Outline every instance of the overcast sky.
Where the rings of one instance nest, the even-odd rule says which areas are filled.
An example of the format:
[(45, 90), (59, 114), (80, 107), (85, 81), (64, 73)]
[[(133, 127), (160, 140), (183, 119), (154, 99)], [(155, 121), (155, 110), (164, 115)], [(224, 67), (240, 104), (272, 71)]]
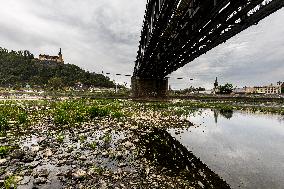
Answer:
[[(12, 50), (30, 50), (36, 57), (40, 54), (56, 55), (61, 46), (65, 62), (77, 65), (89, 71), (99, 73), (103, 71), (112, 73), (132, 74), (137, 51), (146, 3), (146, 0), (24, 0), (1, 0), (0, 5), (0, 46)], [(250, 28), (204, 55), (172, 74), (170, 84), (174, 89), (189, 87), (190, 85), (211, 88), (216, 76), (218, 76), (221, 83), (229, 82), (237, 86), (261, 85), (275, 83), (280, 80), (284, 80), (284, 8), (263, 20), (256, 26)], [(116, 76), (119, 82), (130, 81), (125, 78)], [(184, 77), (184, 80), (177, 80), (176, 77)], [(189, 83), (189, 78), (195, 79)]]

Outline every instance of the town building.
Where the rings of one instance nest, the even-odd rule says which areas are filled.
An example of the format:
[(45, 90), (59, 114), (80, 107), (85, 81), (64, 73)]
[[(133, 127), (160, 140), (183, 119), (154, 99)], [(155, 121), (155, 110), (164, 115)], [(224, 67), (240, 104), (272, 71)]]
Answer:
[(64, 64), (64, 62), (62, 52), (60, 47), (60, 50), (58, 54), (58, 56), (53, 56), (42, 54), (44, 55), (40, 54), (39, 56), (39, 60), (42, 61), (48, 61), (55, 62), (59, 63)]
[(282, 82), (279, 83), (278, 81), (277, 85), (269, 84), (271, 85), (265, 86), (258, 86), (254, 87), (255, 89), (255, 93), (260, 94), (281, 94), (281, 90)]
[(239, 94), (279, 94), (284, 93), (284, 82), (277, 82), (277, 84), (275, 85), (271, 84), (267, 86), (260, 86), (250, 87), (238, 88), (234, 89), (234, 93)]

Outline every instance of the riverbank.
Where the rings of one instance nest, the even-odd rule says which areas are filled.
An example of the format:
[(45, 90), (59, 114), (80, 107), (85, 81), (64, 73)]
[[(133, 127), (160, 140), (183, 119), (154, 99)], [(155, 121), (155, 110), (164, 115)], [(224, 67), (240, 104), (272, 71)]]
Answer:
[[(259, 104), (255, 106), (228, 104), (228, 102), (214, 102), (210, 103), (197, 101), (175, 100), (168, 102), (139, 102), (122, 99), (82, 99), (54, 100), (49, 99), (29, 101), (21, 100), (12, 100), (0, 101), (0, 143), (0, 186), (19, 186), (18, 188), (48, 187), (55, 188), (82, 188), (87, 187), (102, 188), (106, 187), (113, 188), (118, 187), (143, 188), (230, 188), (227, 184), (196, 157), (165, 133), (165, 129), (185, 129), (198, 126), (191, 123), (187, 117), (200, 113), (200, 108), (210, 108), (220, 110), (221, 114), (229, 116), (230, 112), (237, 109), (248, 110), (266, 113), (270, 112), (283, 114), (283, 106), (266, 107), (265, 112)], [(170, 166), (172, 164), (180, 165), (178, 169)]]

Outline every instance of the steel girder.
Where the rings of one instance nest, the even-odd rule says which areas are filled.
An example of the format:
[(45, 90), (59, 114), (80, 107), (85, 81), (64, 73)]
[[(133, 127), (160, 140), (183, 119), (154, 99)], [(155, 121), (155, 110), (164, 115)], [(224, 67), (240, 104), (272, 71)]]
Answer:
[(134, 76), (142, 78), (163, 78), (179, 68), (192, 61), (196, 58), (222, 43), (251, 26), (256, 24), (261, 20), (284, 6), (284, 0), (149, 0), (147, 5), (137, 58), (135, 63)]

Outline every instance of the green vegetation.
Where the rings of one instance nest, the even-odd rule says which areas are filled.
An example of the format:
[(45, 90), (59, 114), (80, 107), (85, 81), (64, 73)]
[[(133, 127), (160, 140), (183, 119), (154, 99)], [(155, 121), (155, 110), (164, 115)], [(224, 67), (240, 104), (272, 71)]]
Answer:
[(65, 137), (63, 133), (58, 133), (56, 137), (56, 140), (61, 143), (64, 141)]
[(55, 62), (43, 62), (33, 58), (35, 56), (28, 51), (9, 51), (0, 47), (0, 86), (5, 87), (11, 86), (17, 89), (24, 87), (28, 84), (32, 87), (36, 87), (52, 89), (56, 90), (65, 87), (74, 87), (76, 83), (81, 83), (85, 86), (88, 87), (92, 86), (97, 87), (106, 87), (108, 88), (116, 86), (110, 79), (100, 74), (93, 73), (87, 72), (75, 65), (69, 64), (59, 64)]
[(8, 146), (0, 146), (0, 157), (3, 158), (7, 156), (10, 150), (10, 147)]
[(8, 129), (8, 122), (6, 116), (0, 113), (0, 131), (2, 131)]
[(233, 85), (228, 83), (226, 83), (226, 84), (222, 86), (223, 85), (219, 86), (219, 93), (222, 94), (231, 94), (233, 91)]
[(94, 141), (90, 143), (89, 142), (89, 147), (94, 150), (97, 148), (97, 143), (98, 142)]
[(105, 170), (101, 167), (99, 167), (95, 165), (91, 168), (91, 170), (99, 175), (101, 175)]
[[(82, 99), (80, 100), (50, 101), (45, 100), (31, 101), (0, 101), (0, 130), (1, 136), (5, 136), (7, 131), (19, 131), (32, 129), (36, 125), (45, 123), (45, 121), (49, 124), (53, 124), (54, 128), (58, 128), (58, 133), (63, 131), (59, 129), (65, 128), (80, 127), (84, 125), (83, 123), (112, 122), (122, 124), (137, 126), (150, 126), (171, 127), (180, 127), (183, 125), (189, 125), (185, 118), (189, 116), (198, 113), (200, 109), (216, 109), (218, 110), (227, 117), (231, 117), (233, 110), (242, 110), (255, 112), (274, 113), (284, 115), (284, 108), (280, 106), (268, 105), (259, 106), (259, 103), (253, 102), (247, 103), (220, 101), (208, 101), (204, 102), (200, 101), (188, 101), (166, 102), (147, 102), (143, 103), (126, 100), (116, 100), (104, 99), (98, 100)], [(104, 138), (102, 138), (106, 143), (111, 140), (111, 134), (105, 134)], [(59, 134), (57, 138), (59, 142), (64, 140), (64, 137)], [(86, 139), (80, 136), (79, 140), (84, 140)]]
[(112, 136), (111, 133), (105, 133), (104, 137), (103, 135), (103, 140), (105, 144), (109, 144), (112, 140)]
[(16, 189), (17, 187), (16, 177), (12, 175), (13, 176), (11, 176), (4, 180), (4, 185), (5, 189)]

